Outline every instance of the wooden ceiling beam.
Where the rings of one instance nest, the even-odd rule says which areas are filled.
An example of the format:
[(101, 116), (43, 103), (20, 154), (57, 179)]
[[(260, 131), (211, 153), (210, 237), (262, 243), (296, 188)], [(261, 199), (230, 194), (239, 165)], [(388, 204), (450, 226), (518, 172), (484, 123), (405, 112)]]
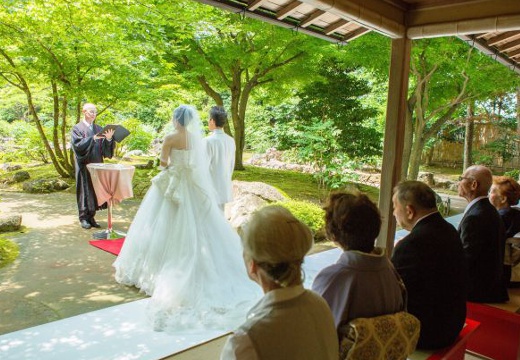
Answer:
[(281, 9), (276, 13), (276, 17), (278, 20), (282, 20), (298, 9), (298, 7), (302, 6), (304, 4), (300, 1), (293, 1)]
[(407, 31), (407, 36), (412, 39), (429, 38), (447, 36), (455, 36), (470, 35), (482, 32), (495, 32), (516, 31), (520, 30), (520, 12), (516, 15), (506, 16), (502, 17), (481, 19), (456, 22), (438, 23), (428, 25), (409, 27)]
[(501, 1), (493, 0), (481, 0), (477, 1), (438, 1), (427, 4), (418, 8), (408, 10), (406, 13), (406, 23), (408, 27), (427, 26), (425, 25), (460, 22), (470, 22), (482, 20), (506, 17), (520, 14), (520, 1), (514, 0), (505, 0)]
[(487, 42), (488, 45), (491, 46), (497, 45), (498, 43), (509, 40), (510, 39), (519, 35), (520, 35), (520, 31), (509, 31), (502, 34), (493, 37), (488, 39)]
[(252, 3), (248, 5), (247, 9), (250, 11), (254, 11), (268, 1), (269, 0), (255, 0), (251, 2)]
[(327, 14), (325, 11), (321, 10), (317, 10), (312, 13), (300, 23), (301, 28), (302, 27), (306, 27), (310, 25), (321, 17)]
[(518, 66), (518, 62), (514, 60), (509, 56), (503, 53), (499, 53), (497, 49), (491, 47), (486, 43), (484, 39), (477, 39), (469, 35), (459, 35), (458, 37), (462, 40), (468, 43), (468, 45), (472, 46), (479, 50), (483, 54), (488, 56), (509, 68), (518, 74), (520, 74), (520, 66)]
[(520, 56), (520, 49), (513, 51), (507, 54), (510, 58), (516, 58)]
[(360, 28), (348, 33), (344, 38), (344, 41), (351, 41), (371, 31), (371, 29), (360, 27), (362, 28)]
[(348, 20), (341, 19), (326, 27), (323, 31), (326, 35), (329, 35), (342, 28), (346, 26), (352, 22), (346, 21)]
[(520, 39), (519, 39), (509, 42), (497, 47), (499, 51), (504, 52), (510, 51), (516, 47), (520, 46)]
[(315, 7), (316, 9), (323, 10), (338, 17), (349, 21), (354, 22), (360, 26), (369, 28), (377, 31), (391, 38), (401, 38), (405, 36), (405, 32), (404, 11), (397, 5), (385, 0), (302, 0), (308, 5)]

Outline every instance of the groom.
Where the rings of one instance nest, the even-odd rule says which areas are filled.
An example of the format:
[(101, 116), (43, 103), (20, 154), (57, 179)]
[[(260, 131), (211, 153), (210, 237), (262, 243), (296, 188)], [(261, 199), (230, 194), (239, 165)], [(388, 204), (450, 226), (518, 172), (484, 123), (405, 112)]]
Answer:
[(212, 182), (217, 193), (217, 201), (222, 211), (224, 211), (226, 203), (232, 201), (232, 176), (234, 168), (235, 158), (235, 143), (233, 138), (225, 133), (223, 128), (227, 120), (227, 114), (224, 108), (219, 106), (214, 106), (210, 109), (209, 116), (208, 126), (212, 134), (204, 139), (206, 146), (210, 162), (210, 173)]

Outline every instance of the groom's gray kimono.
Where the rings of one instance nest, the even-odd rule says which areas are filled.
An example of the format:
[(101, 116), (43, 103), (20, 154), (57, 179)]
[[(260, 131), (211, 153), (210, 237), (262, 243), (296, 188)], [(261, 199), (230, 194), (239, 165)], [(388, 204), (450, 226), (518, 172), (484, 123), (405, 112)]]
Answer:
[(234, 139), (228, 135), (221, 129), (218, 128), (212, 131), (212, 134), (204, 139), (210, 161), (210, 173), (212, 182), (217, 193), (217, 201), (222, 210), (224, 210), (225, 203), (232, 201), (233, 197), (232, 190), (232, 177), (235, 161), (235, 153), (236, 149)]

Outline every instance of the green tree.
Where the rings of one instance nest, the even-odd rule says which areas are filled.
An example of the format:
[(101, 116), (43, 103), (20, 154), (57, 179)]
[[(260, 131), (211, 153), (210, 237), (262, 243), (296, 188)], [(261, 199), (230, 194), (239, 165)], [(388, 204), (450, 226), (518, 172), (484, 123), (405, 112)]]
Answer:
[(278, 27), (211, 8), (204, 8), (204, 17), (193, 23), (193, 37), (184, 43), (188, 50), (178, 54), (174, 58), (182, 62), (187, 80), (197, 83), (217, 105), (223, 105), (225, 96), (229, 96), (229, 102), (232, 128), (225, 129), (235, 137), (236, 149), (235, 169), (243, 169), (242, 156), (245, 143), (245, 119), (248, 103), (254, 91), (259, 88), (268, 88), (272, 94), (279, 94), (286, 82), (296, 84), (298, 80), (304, 80), (305, 71), (301, 69), (306, 65), (303, 61), (308, 53), (309, 48), (313, 46), (313, 51), (318, 51), (320, 47), (328, 44)]
[[(144, 7), (126, 0), (102, 1), (77, 0), (73, 2), (57, 0), (42, 1), (28, 0), (17, 2), (4, 2), (0, 8), (0, 77), (8, 84), (23, 93), (26, 99), (30, 121), (37, 129), (45, 149), (57, 172), (64, 177), (73, 177), (72, 154), (66, 150), (69, 127), (80, 119), (82, 101), (87, 101), (98, 103), (101, 115), (105, 109), (120, 101), (141, 96), (147, 89), (150, 71), (154, 62), (153, 49), (143, 42), (155, 30), (142, 27), (143, 23), (149, 22), (155, 12), (146, 12)], [(48, 114), (53, 121), (51, 134), (45, 134), (42, 118)]]
[(377, 129), (374, 123), (377, 112), (375, 108), (363, 104), (362, 99), (370, 93), (371, 89), (367, 81), (356, 77), (356, 69), (350, 68), (334, 57), (321, 61), (316, 80), (303, 87), (297, 95), (300, 99), (295, 111), (295, 116), (288, 122), (280, 124), (280, 133), (286, 136), (282, 140), (281, 149), (295, 149), (301, 161), (312, 163), (315, 167), (320, 185), (334, 188), (343, 185), (348, 177), (344, 169), (353, 165), (355, 160), (366, 159), (381, 155), (382, 135)]
[(454, 38), (426, 39), (414, 42), (412, 51), (411, 68), (410, 94), (408, 100), (408, 111), (403, 163), (403, 177), (410, 179), (417, 179), (421, 158), (426, 142), (438, 134), (444, 124), (456, 117), (457, 111), (469, 100), (494, 96), (502, 93), (507, 89), (512, 89), (518, 81), (518, 77), (505, 67), (480, 53), (458, 39)]

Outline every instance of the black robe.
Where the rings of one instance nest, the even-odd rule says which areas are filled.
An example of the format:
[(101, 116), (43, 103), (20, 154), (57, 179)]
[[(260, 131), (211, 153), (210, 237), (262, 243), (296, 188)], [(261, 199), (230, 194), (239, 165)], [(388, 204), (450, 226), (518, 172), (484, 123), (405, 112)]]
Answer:
[(115, 147), (115, 141), (109, 141), (105, 139), (94, 140), (93, 136), (103, 130), (98, 124), (93, 124), (93, 130), (90, 130), (86, 123), (82, 121), (72, 128), (71, 137), (71, 142), (75, 157), (76, 192), (79, 217), (80, 220), (89, 220), (95, 216), (96, 210), (105, 209), (108, 205), (105, 203), (98, 206), (96, 195), (92, 183), (91, 178), (86, 165), (90, 163), (103, 163), (103, 157), (112, 158)]

